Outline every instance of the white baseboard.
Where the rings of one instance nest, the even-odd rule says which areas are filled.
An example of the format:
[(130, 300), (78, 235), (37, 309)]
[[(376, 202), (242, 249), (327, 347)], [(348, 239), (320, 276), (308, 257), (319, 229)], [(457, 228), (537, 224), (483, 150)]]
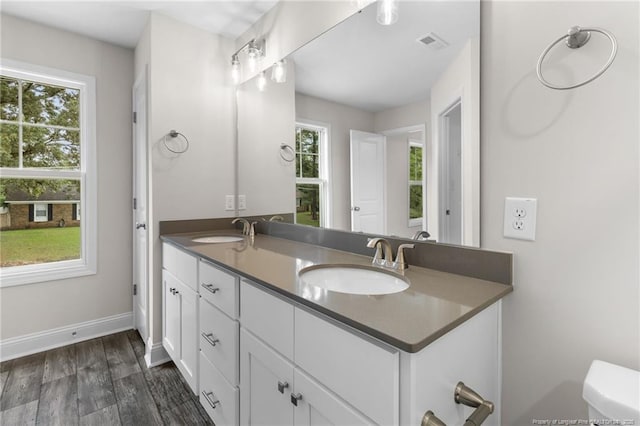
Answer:
[(161, 343), (152, 343), (151, 339), (149, 339), (146, 345), (146, 352), (144, 357), (146, 364), (148, 368), (154, 367), (165, 363), (171, 361), (171, 359)]
[(4, 361), (87, 340), (94, 338), (103, 336), (133, 328), (133, 312), (125, 313), (58, 328), (2, 340), (0, 340), (0, 361)]

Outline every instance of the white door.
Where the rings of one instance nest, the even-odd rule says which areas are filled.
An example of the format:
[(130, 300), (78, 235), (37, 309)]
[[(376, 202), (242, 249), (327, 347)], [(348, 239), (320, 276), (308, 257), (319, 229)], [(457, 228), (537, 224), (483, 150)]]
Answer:
[(351, 230), (355, 232), (362, 232), (376, 234), (386, 234), (384, 205), (385, 179), (385, 149), (386, 139), (384, 135), (351, 130), (350, 135), (351, 161)]
[(297, 369), (294, 371), (295, 394), (300, 396), (298, 403), (294, 410), (295, 416), (294, 424), (297, 426), (306, 426), (349, 425), (353, 426), (360, 425), (370, 425), (374, 423), (360, 414), (353, 408), (344, 401), (330, 392), (325, 388), (321, 386), (308, 376)]
[(461, 104), (457, 103), (442, 115), (440, 121), (440, 149), (441, 155), (439, 179), (440, 183), (439, 230), (439, 242), (451, 244), (462, 244), (463, 223), (462, 186), (462, 117)]
[(134, 165), (133, 182), (133, 253), (134, 257), (133, 276), (134, 293), (133, 297), (134, 317), (134, 326), (146, 344), (148, 336), (148, 277), (147, 273), (148, 269), (147, 188), (147, 158), (146, 141), (147, 137), (146, 114), (146, 101), (147, 95), (146, 84), (146, 70), (136, 81), (133, 88), (133, 109), (134, 113), (133, 152)]
[(293, 390), (293, 365), (273, 350), (264, 344), (242, 327), (240, 352), (241, 364), (241, 383), (240, 424), (249, 426), (266, 425), (294, 425), (293, 412), (294, 406), (291, 402), (291, 394)]

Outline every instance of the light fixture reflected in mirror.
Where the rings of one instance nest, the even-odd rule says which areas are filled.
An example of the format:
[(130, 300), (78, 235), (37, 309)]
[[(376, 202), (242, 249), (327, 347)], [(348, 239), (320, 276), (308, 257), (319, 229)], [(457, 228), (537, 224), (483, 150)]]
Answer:
[(259, 91), (262, 92), (265, 90), (267, 82), (266, 75), (265, 71), (262, 71), (258, 76), (257, 81), (256, 79), (256, 84)]
[(279, 83), (286, 83), (287, 71), (286, 60), (284, 59), (275, 63), (272, 67), (272, 71), (271, 78), (274, 82)]
[(376, 21), (382, 25), (391, 25), (398, 21), (398, 6), (399, 0), (378, 0)]

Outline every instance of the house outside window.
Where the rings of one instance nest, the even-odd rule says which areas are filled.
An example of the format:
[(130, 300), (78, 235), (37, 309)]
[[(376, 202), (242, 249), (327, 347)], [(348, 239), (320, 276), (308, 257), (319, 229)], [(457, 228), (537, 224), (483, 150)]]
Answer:
[(422, 226), (423, 222), (423, 145), (421, 141), (409, 140), (409, 150), (408, 161), (409, 165), (408, 188), (408, 195), (409, 227)]
[(328, 184), (328, 126), (307, 122), (297, 122), (296, 127), (296, 208), (295, 223), (318, 227), (330, 227)]
[[(95, 108), (95, 78), (88, 76), (3, 59), (0, 68), (0, 203), (0, 274), (2, 287), (95, 274), (96, 270), (96, 207)], [(79, 204), (84, 206), (84, 219), (80, 221)]]

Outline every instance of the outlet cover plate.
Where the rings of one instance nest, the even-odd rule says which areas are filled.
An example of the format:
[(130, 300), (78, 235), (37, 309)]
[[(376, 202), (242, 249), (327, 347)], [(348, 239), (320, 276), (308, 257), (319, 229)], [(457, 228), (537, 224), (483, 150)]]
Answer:
[(227, 211), (231, 211), (235, 210), (235, 196), (233, 195), (226, 195), (225, 198), (225, 210)]
[(508, 197), (505, 199), (504, 220), (504, 237), (509, 238), (526, 240), (535, 242), (537, 205), (537, 199), (531, 198), (522, 198)]
[(246, 210), (246, 195), (238, 195), (238, 210)]

